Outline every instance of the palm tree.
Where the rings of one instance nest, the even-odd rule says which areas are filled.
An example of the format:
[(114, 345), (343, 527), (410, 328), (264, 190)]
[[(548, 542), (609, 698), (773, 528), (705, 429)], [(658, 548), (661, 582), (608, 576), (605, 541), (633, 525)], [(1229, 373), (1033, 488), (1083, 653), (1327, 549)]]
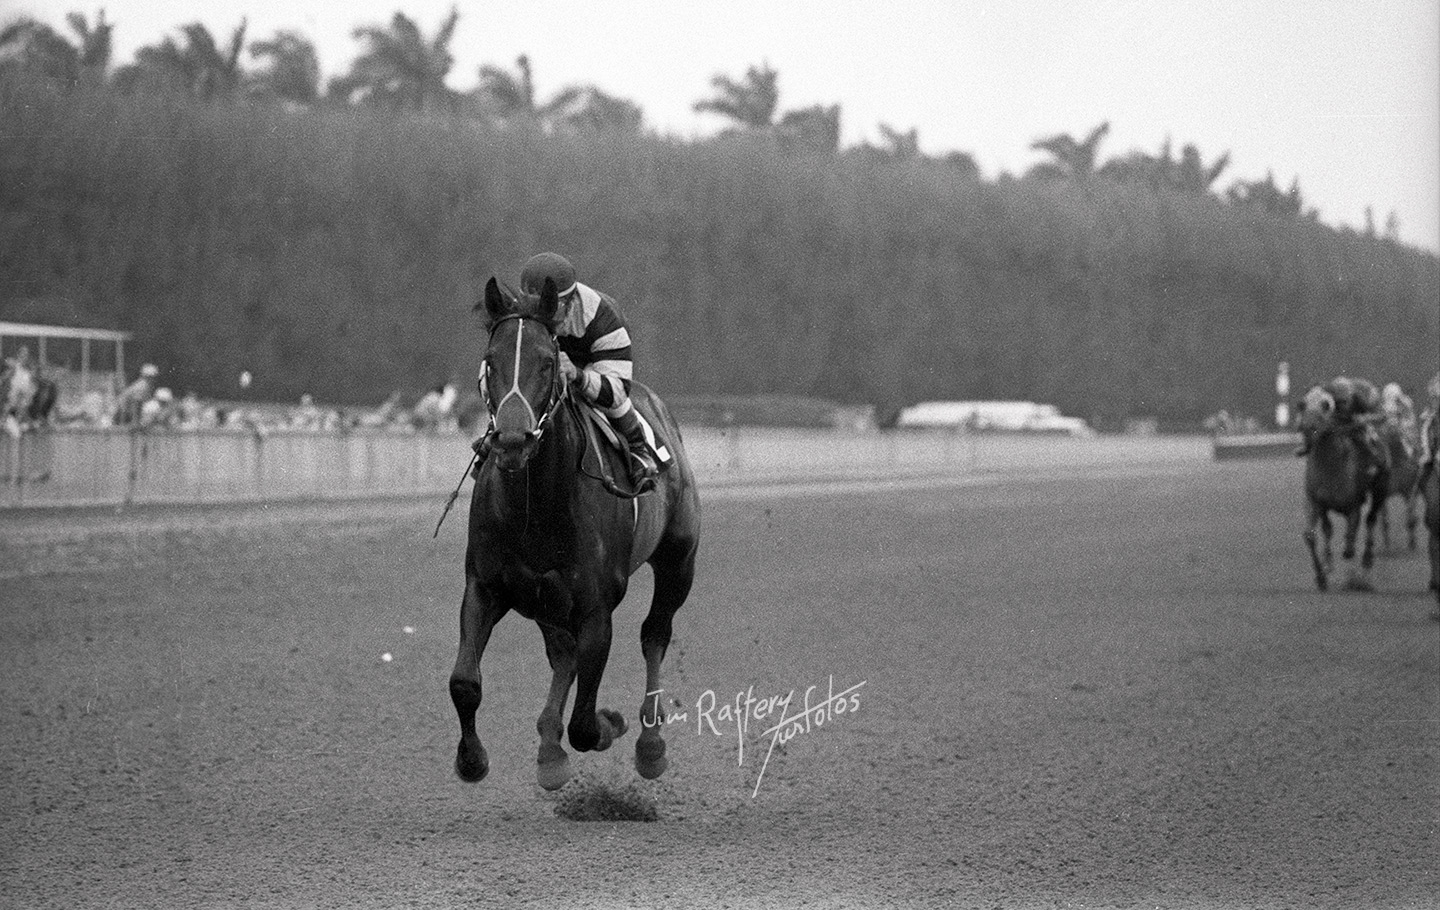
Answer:
[(517, 68), (514, 74), (497, 66), (486, 64), (479, 69), (479, 85), (473, 94), (482, 105), (486, 107), (502, 122), (528, 121), (538, 123), (540, 112), (536, 104), (532, 68), (528, 56), (523, 54), (516, 59)]
[(580, 132), (593, 132), (631, 134), (640, 133), (643, 123), (643, 113), (638, 105), (628, 100), (610, 95), (592, 84), (563, 90), (547, 107), (552, 110), (548, 120), (556, 129)]
[(795, 151), (823, 154), (833, 154), (838, 150), (840, 137), (840, 105), (823, 106), (818, 104), (807, 108), (789, 111), (783, 115), (774, 129), (783, 146)]
[(1029, 171), (1029, 176), (1045, 179), (1062, 179), (1085, 180), (1095, 173), (1098, 149), (1100, 142), (1111, 127), (1107, 121), (1097, 127), (1082, 141), (1078, 141), (1068, 134), (1059, 134), (1036, 141), (1031, 148), (1049, 152), (1054, 160), (1037, 165)]
[(942, 159), (943, 163), (959, 172), (965, 177), (977, 181), (981, 175), (980, 168), (974, 156), (966, 152), (960, 151), (950, 151)]
[(199, 22), (183, 26), (184, 45), (178, 44), (168, 35), (161, 44), (142, 47), (136, 53), (134, 63), (120, 69), (116, 75), (116, 83), (124, 90), (177, 90), (202, 101), (235, 95), (243, 83), (244, 77), (240, 62), (247, 22), (243, 19), (222, 49), (207, 28)]
[(911, 128), (908, 132), (902, 133), (882, 122), (879, 127), (883, 144), (882, 150), (889, 157), (900, 160), (918, 160), (921, 156), (918, 141), (918, 128)]
[[(1193, 195), (1209, 195), (1213, 184), (1229, 164), (1229, 152), (1225, 153), (1209, 165), (1205, 165), (1197, 148), (1192, 144), (1188, 144), (1183, 148), (1181, 160), (1171, 168), (1169, 183), (1174, 189)], [(1166, 148), (1168, 160), (1168, 141)]]
[(743, 80), (737, 82), (724, 75), (716, 75), (711, 82), (717, 93), (713, 98), (696, 102), (692, 108), (698, 113), (715, 113), (733, 120), (741, 131), (762, 131), (770, 128), (778, 106), (778, 73), (766, 63), (758, 67), (749, 67)]
[(0, 29), (0, 71), (13, 68), (34, 73), (72, 88), (81, 85), (99, 85), (104, 83), (112, 54), (113, 24), (107, 22), (102, 10), (92, 26), (84, 15), (71, 12), (65, 19), (78, 40), (73, 43), (47, 25), (29, 17), (21, 17)]
[(1163, 190), (1198, 196), (1210, 195), (1212, 186), (1229, 163), (1229, 154), (1225, 153), (1207, 166), (1196, 146), (1188, 144), (1183, 148), (1181, 158), (1176, 161), (1171, 152), (1171, 142), (1167, 137), (1157, 157), (1138, 151), (1132, 151), (1125, 156), (1107, 162), (1098, 172), (1101, 176), (1124, 183), (1143, 186), (1157, 192)]
[(249, 49), (252, 59), (265, 60), (266, 64), (249, 78), (249, 90), (254, 95), (302, 105), (311, 105), (318, 99), (320, 73), (317, 55), (313, 44), (297, 31), (276, 31), (272, 39), (252, 42)]
[(1227, 191), (1227, 199), (1231, 204), (1258, 208), (1271, 214), (1294, 218), (1315, 218), (1319, 214), (1313, 209), (1305, 211), (1297, 176), (1288, 191), (1281, 191), (1274, 181), (1273, 172), (1268, 172), (1264, 181), (1239, 181)]
[(352, 64), (348, 74), (330, 82), (330, 94), (348, 103), (358, 102), (423, 111), (453, 106), (458, 96), (445, 85), (445, 79), (454, 61), (449, 49), (458, 20), (458, 8), (453, 8), (433, 38), (426, 39), (415, 22), (400, 12), (396, 12), (388, 28), (365, 26), (356, 29), (352, 35), (365, 43), (366, 49)]
[(532, 67), (528, 57), (522, 54), (517, 60), (514, 73), (492, 65), (483, 65), (479, 71), (479, 84), (472, 94), (482, 112), (502, 124), (538, 126), (548, 131), (593, 132), (639, 132), (643, 119), (640, 107), (630, 101), (610, 95), (593, 85), (570, 86), (561, 90), (543, 104), (538, 102)]

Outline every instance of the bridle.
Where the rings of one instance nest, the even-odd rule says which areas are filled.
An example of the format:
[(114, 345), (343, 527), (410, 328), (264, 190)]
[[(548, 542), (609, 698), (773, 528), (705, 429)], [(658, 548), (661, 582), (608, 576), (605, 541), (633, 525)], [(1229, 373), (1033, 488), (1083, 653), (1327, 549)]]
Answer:
[(519, 400), (529, 414), (534, 424), (534, 429), (526, 431), (527, 442), (539, 442), (551, 419), (556, 405), (563, 398), (562, 384), (564, 380), (560, 374), (560, 348), (554, 332), (546, 328), (546, 335), (552, 347), (551, 366), (551, 383), (542, 409), (539, 414), (519, 386), (520, 376), (520, 350), (524, 335), (524, 326), (527, 319), (544, 327), (544, 323), (537, 319), (517, 314), (509, 314), (498, 319), (492, 324), (489, 334), (491, 339), (501, 324), (512, 320), (519, 322), (516, 340), (515, 362), (511, 387), (491, 409), (487, 400), (490, 426), (493, 431), (496, 414), (512, 397)]

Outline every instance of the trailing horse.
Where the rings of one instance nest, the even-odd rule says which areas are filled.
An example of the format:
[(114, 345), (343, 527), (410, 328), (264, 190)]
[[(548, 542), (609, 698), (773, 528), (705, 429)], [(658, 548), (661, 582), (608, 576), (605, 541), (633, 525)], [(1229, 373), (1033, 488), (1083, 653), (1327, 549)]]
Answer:
[[(1425, 502), (1424, 521), (1428, 531), (1428, 550), (1430, 569), (1429, 590), (1435, 593), (1438, 607), (1440, 604), (1440, 459), (1440, 418), (1432, 413), (1425, 426), (1425, 459), (1422, 465), (1419, 486)], [(1438, 609), (1433, 618), (1440, 619), (1440, 609)]]
[[(1363, 509), (1366, 532), (1365, 548), (1361, 560), (1362, 569), (1367, 575), (1374, 562), (1374, 528), (1390, 484), (1388, 464), (1375, 464), (1362, 442), (1355, 438), (1359, 428), (1353, 424), (1335, 420), (1329, 395), (1315, 395), (1313, 390), (1301, 415), (1301, 431), (1309, 440), (1304, 482), (1308, 511), (1304, 538), (1311, 556), (1317, 587), (1322, 591), (1328, 588), (1328, 575), (1333, 563), (1331, 547), (1332, 527), (1330, 513), (1337, 513), (1344, 517), (1346, 524), (1342, 559), (1353, 559)], [(1317, 547), (1316, 525), (1324, 532), (1323, 548)], [(1355, 587), (1368, 588), (1368, 580), (1351, 580)]]
[(48, 422), (58, 401), (58, 385), (52, 380), (41, 375), (39, 371), (18, 359), (0, 375), (0, 421), (12, 436)]
[[(562, 733), (576, 751), (605, 750), (627, 727), (617, 711), (597, 708), (597, 691), (611, 648), (611, 615), (626, 593), (630, 576), (647, 562), (654, 570), (654, 594), (641, 630), (641, 648), (647, 668), (634, 766), (644, 778), (657, 778), (668, 766), (661, 734), (660, 668), (671, 638), (673, 616), (691, 591), (700, 527), (699, 497), (678, 428), (659, 398), (638, 382), (631, 390), (632, 402), (673, 444), (674, 463), (649, 494), (637, 497), (616, 496), (602, 479), (606, 471), (625, 478), (625, 463), (594, 436), (579, 400), (570, 393), (560, 372), (560, 350), (555, 335), (558, 307), (556, 288), (547, 280), (539, 297), (517, 295), (490, 278), (483, 303), (490, 323), (485, 367), (486, 404), (493, 427), (491, 455), (477, 469), (470, 511), (458, 653), (448, 686), (462, 728), (454, 767), (464, 781), (479, 781), (488, 773), (488, 757), (476, 730), (476, 714), (482, 700), (480, 660), (495, 624), (511, 609), (538, 624), (553, 674), (548, 696), (539, 718), (538, 781), (546, 789), (559, 789), (571, 776)], [(576, 702), (566, 727), (562, 722), (572, 683)]]
[(1389, 505), (1392, 499), (1399, 497), (1407, 535), (1408, 548), (1414, 550), (1417, 546), (1417, 527), (1419, 523), (1420, 477), (1419, 442), (1418, 435), (1407, 439), (1405, 431), (1397, 421), (1388, 419), (1379, 426), (1379, 434), (1388, 451), (1390, 460), (1389, 482), (1385, 496), (1381, 502), (1379, 519), (1382, 547), (1390, 550)]

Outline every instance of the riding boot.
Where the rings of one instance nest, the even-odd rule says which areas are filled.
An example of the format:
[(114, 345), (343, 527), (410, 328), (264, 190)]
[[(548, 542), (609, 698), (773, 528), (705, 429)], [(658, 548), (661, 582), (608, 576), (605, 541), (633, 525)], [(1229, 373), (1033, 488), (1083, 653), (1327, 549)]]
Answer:
[(612, 417), (612, 422), (627, 441), (629, 452), (629, 463), (632, 485), (637, 494), (653, 488), (659, 472), (655, 457), (652, 453), (638, 414), (632, 408), (617, 417)]

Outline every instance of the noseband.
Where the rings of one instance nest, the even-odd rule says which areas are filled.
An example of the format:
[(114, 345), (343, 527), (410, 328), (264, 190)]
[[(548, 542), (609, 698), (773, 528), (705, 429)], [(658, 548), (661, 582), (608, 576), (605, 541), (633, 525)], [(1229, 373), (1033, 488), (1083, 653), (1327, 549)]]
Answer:
[(536, 428), (525, 433), (530, 440), (538, 442), (546, 429), (554, 410), (555, 405), (561, 396), (561, 382), (559, 363), (560, 349), (553, 332), (546, 330), (552, 349), (551, 384), (542, 411), (538, 414), (519, 386), (520, 372), (520, 357), (524, 326), (527, 318), (542, 325), (539, 320), (517, 314), (509, 314), (495, 321), (490, 330), (491, 339), (500, 325), (509, 321), (518, 321), (515, 356), (514, 374), (511, 387), (489, 413), (491, 427), (494, 427), (496, 414), (511, 397), (517, 398), (530, 415)]

